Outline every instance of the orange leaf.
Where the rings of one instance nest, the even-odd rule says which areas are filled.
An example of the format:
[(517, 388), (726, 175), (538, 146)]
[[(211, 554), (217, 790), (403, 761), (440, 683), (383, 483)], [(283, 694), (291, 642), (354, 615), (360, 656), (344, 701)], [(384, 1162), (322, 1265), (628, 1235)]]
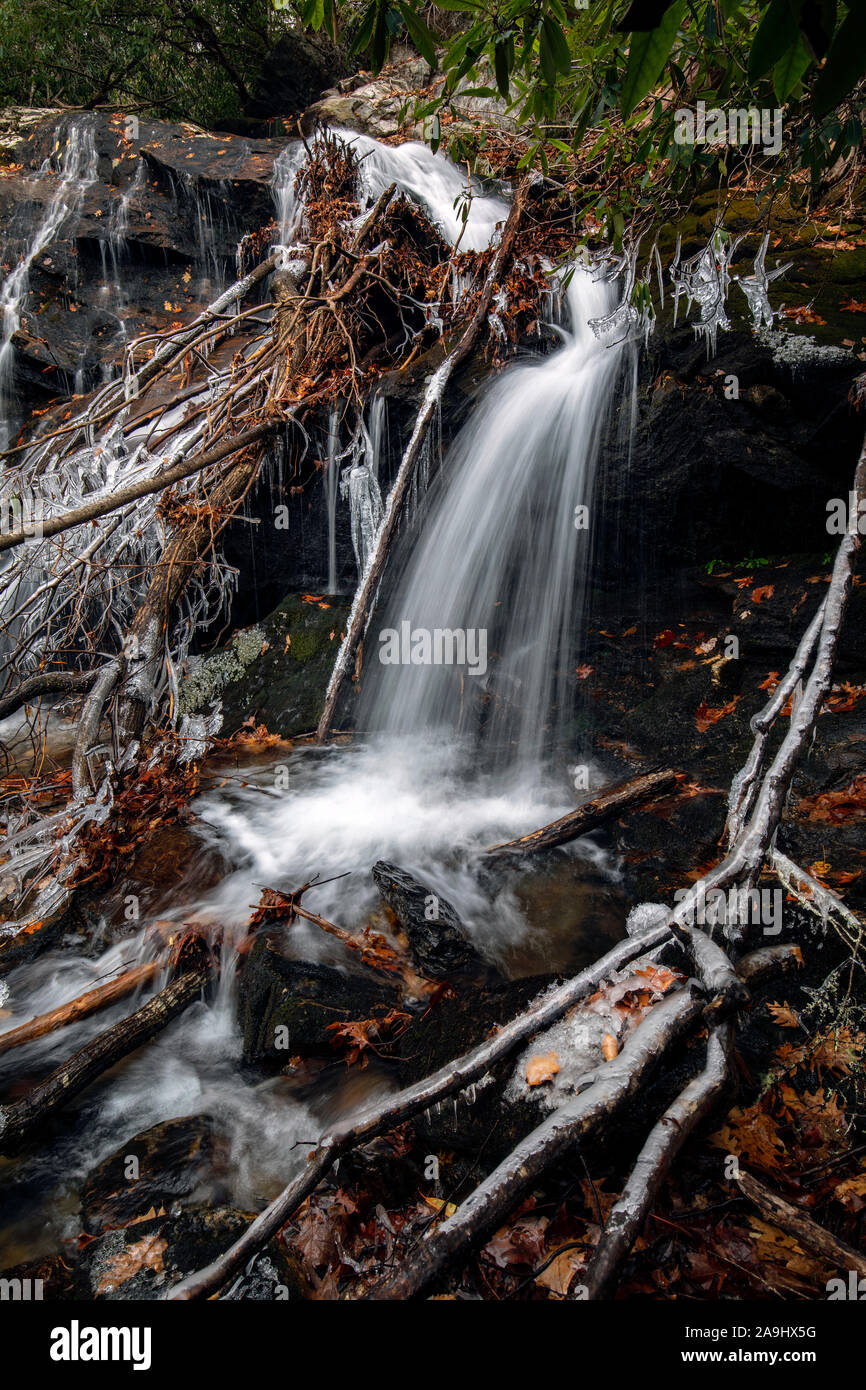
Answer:
[(702, 733), (734, 710), (742, 696), (736, 696), (727, 704), (721, 707), (712, 708), (701, 702), (695, 714), (695, 722), (697, 730)]
[(556, 1052), (552, 1051), (548, 1054), (536, 1056), (530, 1059), (526, 1067), (526, 1078), (528, 1086), (535, 1086), (551, 1080), (560, 1070), (559, 1060)]

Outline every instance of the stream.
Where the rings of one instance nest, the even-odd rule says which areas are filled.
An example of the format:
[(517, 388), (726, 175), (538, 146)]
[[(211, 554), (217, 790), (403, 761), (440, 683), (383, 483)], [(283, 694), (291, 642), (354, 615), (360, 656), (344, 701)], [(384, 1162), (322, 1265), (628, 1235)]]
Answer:
[[(590, 557), (578, 509), (591, 507), (599, 441), (614, 394), (622, 385), (631, 350), (605, 344), (588, 324), (613, 309), (615, 289), (580, 268), (550, 304), (561, 346), (546, 357), (514, 364), (486, 388), (418, 505), (422, 523), (403, 534), (395, 563), (396, 580), (377, 623), (382, 632), (466, 632), (476, 661), (467, 671), (410, 656), (396, 665), (371, 650), (354, 740), (328, 748), (300, 747), (239, 768), (211, 759), (212, 786), (194, 802), (182, 879), (164, 892), (157, 917), (162, 924), (205, 923), (222, 931), (222, 973), (214, 998), (197, 1003), (153, 1042), (107, 1075), (66, 1112), (61, 1129), (24, 1158), (0, 1162), (8, 1177), (0, 1203), (0, 1266), (51, 1248), (77, 1231), (76, 1195), (85, 1174), (129, 1136), (177, 1115), (208, 1113), (228, 1140), (230, 1160), (218, 1194), (240, 1207), (257, 1208), (282, 1186), (326, 1121), (394, 1082), (383, 1064), (353, 1073), (335, 1061), (310, 1089), (283, 1075), (264, 1081), (242, 1068), (233, 954), (263, 887), (292, 888), (316, 876), (327, 881), (310, 891), (308, 906), (351, 931), (370, 921), (379, 899), (369, 868), (379, 858), (397, 863), (454, 905), (480, 953), (512, 977), (574, 967), (620, 934), (623, 918), (616, 896), (617, 868), (589, 838), (569, 847), (545, 870), (492, 876), (480, 866), (479, 851), (548, 822), (572, 808), (571, 701)], [(364, 188), (372, 200), (392, 181), (423, 205), (449, 241), (482, 251), (508, 211), (504, 194), (475, 187), (461, 218), (465, 176), (442, 156), (412, 142), (395, 149), (346, 132), (361, 153)], [(10, 973), (0, 1015), (0, 1033), (71, 999), (159, 948), (147, 920), (123, 939), (70, 945)], [(325, 473), (332, 537), (336, 506), (350, 506), (359, 569), (363, 569), (380, 499), (378, 449), (384, 426), (374, 407), (339, 500), (336, 456)], [(2, 289), (6, 327), (17, 321), (29, 262), (69, 212), (69, 199), (88, 177), (84, 137), (63, 156), (56, 195), (25, 259)], [(40, 1075), (129, 1010), (129, 1002), (28, 1046), (26, 1070)], [(304, 212), (292, 197), (300, 147), (294, 142), (276, 164), (275, 211), (286, 262)], [(297, 922), (287, 946), (295, 957), (345, 966), (343, 949), (310, 923)], [(118, 302), (125, 212), (121, 203), (104, 264), (107, 291)], [(20, 1073), (21, 1057), (0, 1057), (0, 1083)]]

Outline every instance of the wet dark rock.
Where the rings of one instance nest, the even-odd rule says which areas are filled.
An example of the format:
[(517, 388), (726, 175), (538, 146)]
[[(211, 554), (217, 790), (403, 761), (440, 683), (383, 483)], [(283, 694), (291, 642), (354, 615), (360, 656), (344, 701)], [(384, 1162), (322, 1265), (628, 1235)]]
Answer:
[[(408, 1085), (429, 1075), (483, 1041), (497, 1027), (513, 1019), (558, 978), (546, 974), (477, 990), (441, 1002), (411, 1023), (400, 1040), (400, 1084)], [(413, 1127), (421, 1141), (463, 1152), (483, 1152), (485, 1169), (506, 1152), (540, 1121), (536, 1108), (503, 1102), (502, 1094), (514, 1069), (514, 1055), (494, 1066), (483, 1084), (477, 1083), (415, 1117)]]
[(88, 1235), (97, 1235), (110, 1228), (120, 1227), (153, 1211), (158, 1213), (162, 1209), (174, 1213), (180, 1205), (193, 1205), (213, 1195), (216, 1169), (226, 1157), (211, 1119), (206, 1116), (188, 1116), (164, 1122), (127, 1140), (116, 1152), (105, 1159), (88, 1175), (81, 1193), (82, 1228)]
[(308, 35), (293, 30), (284, 33), (271, 48), (262, 64), (253, 95), (246, 107), (247, 116), (262, 118), (298, 114), (318, 99), (324, 91), (346, 75), (348, 67), (344, 54), (323, 35)]
[(25, 1302), (72, 1299), (79, 1296), (74, 1269), (62, 1253), (54, 1253), (0, 1271), (0, 1276), (14, 1292), (9, 1295), (10, 1300)]
[[(640, 358), (636, 430), (631, 440), (615, 426), (609, 432), (598, 481), (594, 533), (599, 565), (614, 582), (643, 582), (685, 566), (756, 556), (786, 555), (828, 549), (826, 502), (832, 496), (846, 497), (863, 428), (846, 397), (859, 364), (855, 358), (805, 360), (795, 368), (775, 359), (772, 350), (746, 331), (719, 334), (718, 354), (709, 361), (702, 341), (695, 339), (691, 325), (672, 330), (660, 329)], [(724, 385), (729, 377), (737, 377), (739, 399), (726, 399)], [(623, 405), (622, 427), (631, 408), (630, 398)]]
[[(14, 111), (0, 114), (0, 155), (23, 167), (0, 178), (0, 224), (4, 228), (2, 260), (11, 267), (22, 257), (57, 188), (58, 176), (35, 178), (43, 161), (65, 142), (73, 121), (86, 123), (92, 131), (97, 157), (94, 180), (84, 189), (53, 238), (31, 264), (28, 293), (14, 342), (14, 369), (22, 416), (48, 396), (89, 390), (120, 357), (127, 339), (189, 316), (234, 278), (237, 244), (245, 233), (257, 230), (274, 217), (271, 185), (274, 163), (286, 140), (249, 140), (120, 115)], [(117, 222), (123, 198), (126, 224), (120, 237)]]
[(381, 894), (406, 936), (416, 965), (422, 974), (435, 979), (446, 979), (468, 972), (476, 973), (486, 968), (454, 909), (447, 900), (394, 864), (379, 860), (372, 868), (372, 873)]
[[(124, 1228), (106, 1232), (85, 1247), (78, 1266), (76, 1280), (77, 1296), (85, 1299), (136, 1300), (157, 1299), (182, 1278), (208, 1265), (240, 1236), (254, 1218), (252, 1214), (225, 1207), (191, 1209), (180, 1214), (138, 1221)], [(305, 1297), (308, 1289), (298, 1264), (276, 1240), (271, 1242), (257, 1259), (248, 1283), (237, 1292), (239, 1297), (267, 1298), (292, 1301)]]
[(395, 992), (383, 984), (321, 964), (290, 959), (280, 952), (277, 934), (261, 933), (245, 962), (240, 976), (238, 996), (239, 1023), (243, 1034), (243, 1058), (246, 1063), (268, 1063), (284, 1066), (292, 1055), (318, 1053), (334, 1055), (328, 1024), (382, 1017), (397, 1004)]

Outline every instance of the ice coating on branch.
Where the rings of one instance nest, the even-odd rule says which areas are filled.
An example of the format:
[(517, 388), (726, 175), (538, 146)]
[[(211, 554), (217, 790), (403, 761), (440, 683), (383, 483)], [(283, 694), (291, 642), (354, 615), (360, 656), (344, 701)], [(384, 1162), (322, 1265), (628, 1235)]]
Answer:
[(619, 256), (607, 249), (590, 259), (596, 267), (595, 278), (611, 283), (623, 276), (621, 299), (610, 313), (589, 320), (589, 325), (596, 337), (602, 340), (614, 332), (618, 335), (610, 345), (626, 341), (640, 334), (646, 343), (655, 325), (656, 317), (649, 292), (649, 279), (652, 267), (651, 262), (643, 276), (638, 277), (637, 264), (640, 242), (640, 238), (636, 242), (626, 244)]
[(178, 733), (182, 746), (177, 760), (182, 764), (188, 764), (199, 760), (204, 757), (214, 737), (219, 733), (223, 720), (221, 701), (217, 701), (209, 715), (197, 714), (183, 716)]
[(632, 908), (627, 917), (626, 926), (627, 935), (638, 936), (652, 927), (660, 925), (667, 921), (671, 911), (665, 904), (649, 903), (641, 903)]
[(733, 254), (742, 238), (733, 239), (721, 229), (717, 229), (704, 249), (686, 261), (681, 261), (681, 242), (678, 238), (675, 256), (669, 272), (674, 288), (674, 324), (677, 320), (680, 298), (685, 297), (687, 312), (694, 302), (700, 311), (699, 321), (693, 325), (696, 336), (703, 336), (710, 357), (715, 355), (719, 329), (727, 330), (731, 327), (726, 311), (726, 302), (731, 279), (730, 265)]
[(768, 272), (765, 268), (765, 257), (771, 235), (768, 230), (755, 257), (752, 276), (733, 276), (746, 297), (753, 317), (753, 327), (756, 331), (764, 326), (771, 329), (775, 313), (770, 304), (767, 291), (770, 283), (785, 273), (792, 267), (794, 263), (790, 261)]

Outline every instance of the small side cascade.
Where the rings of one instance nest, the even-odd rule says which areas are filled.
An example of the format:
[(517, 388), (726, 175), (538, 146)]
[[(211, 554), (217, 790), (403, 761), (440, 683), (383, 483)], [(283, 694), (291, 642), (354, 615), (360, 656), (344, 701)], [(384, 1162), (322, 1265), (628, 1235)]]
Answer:
[(53, 192), (33, 230), (30, 240), (18, 262), (0, 287), (0, 446), (6, 447), (11, 436), (10, 419), (14, 365), (14, 337), (21, 326), (29, 290), (29, 271), (35, 260), (57, 236), (68, 217), (77, 211), (87, 189), (97, 179), (98, 159), (92, 123), (88, 118), (76, 118), (66, 127), (58, 126), (55, 135), (55, 150), (43, 163), (33, 181), (35, 196), (49, 180), (56, 180)]

